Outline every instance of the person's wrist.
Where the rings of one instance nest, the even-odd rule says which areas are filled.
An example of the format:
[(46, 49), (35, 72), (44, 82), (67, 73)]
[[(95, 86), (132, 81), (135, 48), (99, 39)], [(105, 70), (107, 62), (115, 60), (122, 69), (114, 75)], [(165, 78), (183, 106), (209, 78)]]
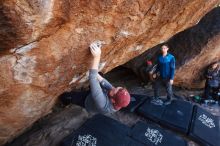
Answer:
[(94, 56), (94, 59), (100, 59), (101, 57), (101, 55), (98, 55)]
[(100, 57), (98, 56), (94, 56), (91, 67), (91, 69), (95, 69), (98, 70), (98, 68), (100, 61)]

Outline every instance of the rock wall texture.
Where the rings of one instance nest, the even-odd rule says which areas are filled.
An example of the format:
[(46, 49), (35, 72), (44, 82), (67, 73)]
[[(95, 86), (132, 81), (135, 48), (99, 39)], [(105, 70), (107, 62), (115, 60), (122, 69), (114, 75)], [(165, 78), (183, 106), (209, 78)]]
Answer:
[[(187, 88), (204, 88), (204, 73), (208, 66), (214, 62), (220, 61), (220, 7), (217, 7), (205, 16), (198, 25), (182, 33), (177, 35), (172, 39), (170, 41), (170, 45), (172, 49), (173, 47), (173, 52), (179, 62), (177, 64), (179, 67), (176, 72), (176, 77), (175, 79), (176, 85), (181, 86)], [(176, 50), (178, 48), (179, 52)]]
[(209, 11), (218, 4), (218, 0), (211, 0), (207, 1), (201, 0), (111, 0), (44, 0), (1, 0), (0, 5), (0, 102), (0, 145), (10, 140), (22, 132), (36, 120), (50, 112), (51, 108), (56, 101), (58, 95), (65, 91), (70, 87), (77, 87), (81, 84), (84, 84), (88, 76), (87, 70), (90, 62), (90, 54), (88, 50), (89, 44), (95, 40), (103, 40), (106, 44), (103, 49), (102, 60), (100, 66), (100, 70), (106, 72), (140, 54), (159, 43), (165, 41), (175, 34), (195, 24)]
[[(217, 7), (211, 11), (206, 15), (202, 19), (197, 25), (178, 34), (172, 37), (167, 43), (170, 47), (170, 52), (176, 57), (176, 61), (177, 69), (175, 79), (175, 85), (186, 88), (204, 88), (204, 73), (208, 66), (214, 62), (220, 61), (220, 7)], [(161, 44), (148, 50), (144, 53), (127, 63), (126, 66), (133, 69), (136, 74), (140, 75), (139, 69), (145, 64), (143, 64), (147, 59), (151, 59), (155, 61), (156, 57), (159, 53), (160, 48)]]

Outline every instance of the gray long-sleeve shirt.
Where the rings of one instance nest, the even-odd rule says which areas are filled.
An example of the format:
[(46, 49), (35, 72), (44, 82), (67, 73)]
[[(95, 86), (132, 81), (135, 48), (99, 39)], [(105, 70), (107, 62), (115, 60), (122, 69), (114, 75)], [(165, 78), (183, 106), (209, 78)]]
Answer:
[(90, 69), (89, 71), (89, 75), (90, 91), (91, 91), (90, 95), (86, 98), (85, 102), (85, 106), (86, 110), (90, 113), (100, 113), (104, 114), (116, 112), (116, 111), (113, 106), (108, 96), (108, 91), (112, 89), (114, 87), (105, 79), (103, 79), (100, 83), (97, 78), (98, 74), (98, 71), (94, 69)]

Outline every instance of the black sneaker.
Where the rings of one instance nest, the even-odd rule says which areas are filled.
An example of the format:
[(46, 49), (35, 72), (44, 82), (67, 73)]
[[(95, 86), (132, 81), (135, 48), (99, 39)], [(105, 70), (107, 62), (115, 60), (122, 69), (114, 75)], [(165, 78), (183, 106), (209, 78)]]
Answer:
[(163, 101), (162, 100), (158, 98), (155, 98), (151, 100), (151, 103), (157, 105), (163, 105)]
[(168, 99), (164, 101), (164, 105), (170, 105), (173, 99)]

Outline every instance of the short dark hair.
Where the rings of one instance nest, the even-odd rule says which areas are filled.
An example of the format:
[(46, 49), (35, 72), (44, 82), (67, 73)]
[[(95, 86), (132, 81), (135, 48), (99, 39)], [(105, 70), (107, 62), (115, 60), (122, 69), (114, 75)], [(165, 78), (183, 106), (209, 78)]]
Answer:
[(167, 44), (162, 44), (161, 47), (164, 46), (168, 47), (169, 49), (169, 45)]

